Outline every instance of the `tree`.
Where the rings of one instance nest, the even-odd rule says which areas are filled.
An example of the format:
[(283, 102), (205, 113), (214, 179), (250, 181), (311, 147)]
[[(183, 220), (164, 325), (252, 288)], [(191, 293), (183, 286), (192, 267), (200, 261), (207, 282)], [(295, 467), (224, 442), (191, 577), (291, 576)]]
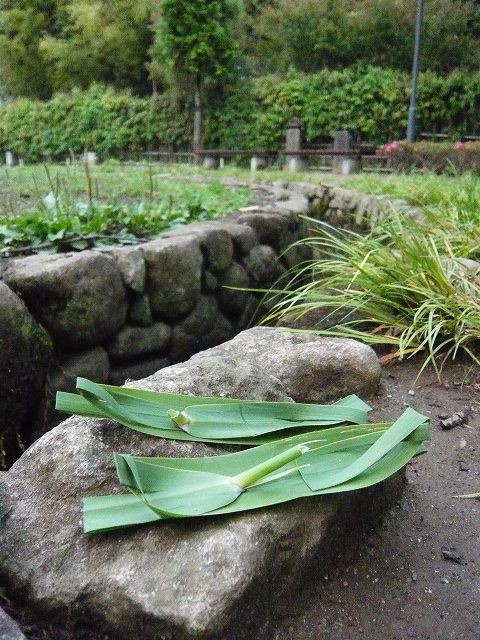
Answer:
[(350, 40), (351, 34), (347, 20), (348, 10), (344, 3), (337, 0), (277, 0), (274, 4), (265, 5), (257, 19), (254, 28), (258, 44), (258, 56), (261, 62), (261, 67), (263, 71), (284, 72), (291, 67), (307, 73), (317, 71), (325, 67), (337, 67), (346, 65), (350, 58)]
[(39, 49), (39, 45), (42, 38), (46, 33), (54, 34), (57, 30), (59, 15), (62, 11), (63, 0), (0, 0), (0, 80), (7, 95), (15, 97), (20, 96), (45, 98), (51, 94), (50, 70)]
[(193, 149), (196, 153), (201, 148), (202, 132), (202, 112), (204, 99), (212, 89), (223, 86), (234, 72), (237, 55), (237, 48), (230, 31), (231, 7), (226, 0), (160, 0), (154, 44), (151, 51), (152, 61), (150, 68), (152, 77), (168, 87), (172, 88), (180, 95), (189, 97), (193, 96), (194, 109), (193, 132)]
[[(359, 0), (352, 21), (352, 53), (354, 57), (375, 65), (403, 69), (407, 71), (411, 70), (413, 51), (413, 37), (417, 0)], [(459, 68), (477, 69), (480, 61), (480, 46), (478, 38), (479, 10), (472, 0), (426, 0), (421, 53), (422, 68), (442, 73), (446, 73)]]
[(151, 12), (154, 0), (116, 0), (112, 3), (108, 0), (0, 0), (0, 84), (4, 86), (6, 95), (42, 98), (49, 98), (53, 91), (88, 86), (96, 81), (111, 84), (120, 88), (129, 87), (141, 94), (150, 90), (147, 66), (148, 54), (153, 38), (151, 27)]
[(130, 87), (138, 93), (146, 93), (149, 88), (147, 65), (148, 51), (154, 37), (149, 26), (153, 0), (116, 0), (112, 2), (105, 0), (69, 0), (61, 30), (57, 35), (47, 35), (40, 41), (39, 48), (44, 58), (52, 67), (52, 83), (55, 90), (62, 90), (78, 87), (86, 88), (93, 82), (100, 82), (121, 88)]
[[(417, 0), (276, 0), (261, 5), (253, 27), (255, 35), (253, 56), (260, 60), (260, 71), (285, 72), (290, 66), (307, 73), (319, 71), (323, 68), (342, 68), (360, 63), (409, 71), (412, 63), (414, 26)], [(425, 0), (425, 16), (422, 43), (422, 68), (442, 72), (448, 72), (457, 68), (477, 69), (480, 61), (480, 9), (474, 0)]]

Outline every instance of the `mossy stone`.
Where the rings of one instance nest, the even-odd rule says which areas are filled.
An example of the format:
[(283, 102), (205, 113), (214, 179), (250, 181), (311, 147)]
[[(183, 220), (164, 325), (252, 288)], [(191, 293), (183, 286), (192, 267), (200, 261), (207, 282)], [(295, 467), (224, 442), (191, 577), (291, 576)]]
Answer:
[(0, 281), (0, 405), (3, 409), (0, 413), (0, 437), (8, 459), (13, 460), (19, 442), (29, 443), (29, 428), (34, 411), (42, 396), (45, 380), (52, 353), (52, 344), (48, 333), (35, 321), (20, 298)]
[(126, 294), (119, 271), (113, 257), (92, 251), (87, 251), (77, 254), (64, 254), (49, 256), (34, 256), (13, 260), (4, 271), (3, 278), (7, 285), (14, 290), (19, 292), (32, 314), (49, 332), (55, 342), (55, 346), (67, 350), (72, 351), (100, 344), (118, 331), (125, 321), (127, 309)]

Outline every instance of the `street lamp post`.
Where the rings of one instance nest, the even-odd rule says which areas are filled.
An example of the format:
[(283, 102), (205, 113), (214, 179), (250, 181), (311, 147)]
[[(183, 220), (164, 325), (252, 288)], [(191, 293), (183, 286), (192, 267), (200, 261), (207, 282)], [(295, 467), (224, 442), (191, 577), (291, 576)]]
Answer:
[(415, 31), (415, 36), (414, 53), (412, 69), (412, 81), (410, 105), (408, 113), (407, 136), (407, 142), (414, 142), (416, 133), (416, 118), (417, 86), (420, 58), (420, 49), (422, 29), (424, 10), (424, 0), (417, 0), (417, 9)]

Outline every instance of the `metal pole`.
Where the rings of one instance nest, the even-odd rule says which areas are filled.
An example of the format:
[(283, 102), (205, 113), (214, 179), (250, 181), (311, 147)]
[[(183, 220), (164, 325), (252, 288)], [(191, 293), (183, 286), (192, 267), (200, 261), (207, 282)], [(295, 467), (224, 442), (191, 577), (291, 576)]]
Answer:
[(407, 136), (407, 142), (414, 142), (416, 135), (416, 119), (417, 83), (419, 70), (421, 37), (424, 12), (424, 0), (417, 0), (417, 9), (415, 31), (415, 36), (414, 53), (412, 71), (412, 81), (410, 105), (408, 113)]

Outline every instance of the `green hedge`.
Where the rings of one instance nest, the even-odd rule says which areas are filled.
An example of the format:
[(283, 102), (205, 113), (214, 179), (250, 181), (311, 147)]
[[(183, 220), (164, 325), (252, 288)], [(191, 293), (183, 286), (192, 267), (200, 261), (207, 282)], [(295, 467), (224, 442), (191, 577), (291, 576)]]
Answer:
[[(360, 133), (362, 140), (376, 144), (405, 137), (410, 93), (410, 76), (397, 70), (367, 67), (332, 71), (326, 70), (316, 74), (304, 75), (292, 73), (283, 79), (277, 76), (266, 76), (247, 83), (226, 101), (223, 108), (208, 129), (208, 136), (221, 146), (232, 147), (245, 146), (278, 149), (283, 141), (283, 126), (290, 116), (299, 116), (305, 122), (305, 137), (307, 142), (333, 136), (335, 130), (346, 128)], [(420, 75), (417, 119), (419, 131), (432, 131), (448, 133), (455, 137), (478, 131), (480, 124), (480, 73), (455, 72), (447, 76), (441, 76), (428, 72)]]
[(174, 106), (168, 99), (161, 97), (147, 99), (135, 97), (129, 92), (117, 92), (110, 88), (94, 85), (87, 91), (76, 90), (67, 94), (57, 94), (48, 102), (26, 99), (20, 99), (6, 104), (0, 110), (0, 147), (14, 152), (30, 162), (48, 159), (65, 158), (70, 152), (81, 153), (86, 149), (94, 150), (103, 157), (120, 155), (125, 153), (156, 148), (161, 144), (180, 146), (188, 145), (188, 114), (177, 113)]
[[(297, 115), (304, 121), (306, 142), (331, 137), (336, 129), (345, 128), (358, 131), (364, 141), (378, 144), (405, 137), (410, 81), (407, 73), (374, 67), (365, 67), (303, 75), (293, 71), (285, 77), (267, 76), (241, 82), (221, 101), (217, 100), (205, 110), (205, 146), (235, 149), (261, 148), (280, 149), (283, 142), (285, 121)], [(0, 148), (11, 150), (29, 161), (63, 158), (71, 151), (79, 154), (87, 147), (104, 157), (167, 146), (182, 150), (189, 149), (191, 132), (191, 108), (180, 108), (164, 95), (156, 98), (137, 98), (126, 92), (118, 92), (95, 84), (88, 90), (56, 95), (51, 101), (17, 100), (0, 107)], [(480, 108), (480, 73), (467, 73), (459, 71), (444, 77), (430, 72), (421, 75), (419, 83), (418, 130), (444, 132), (455, 136), (478, 131)]]

